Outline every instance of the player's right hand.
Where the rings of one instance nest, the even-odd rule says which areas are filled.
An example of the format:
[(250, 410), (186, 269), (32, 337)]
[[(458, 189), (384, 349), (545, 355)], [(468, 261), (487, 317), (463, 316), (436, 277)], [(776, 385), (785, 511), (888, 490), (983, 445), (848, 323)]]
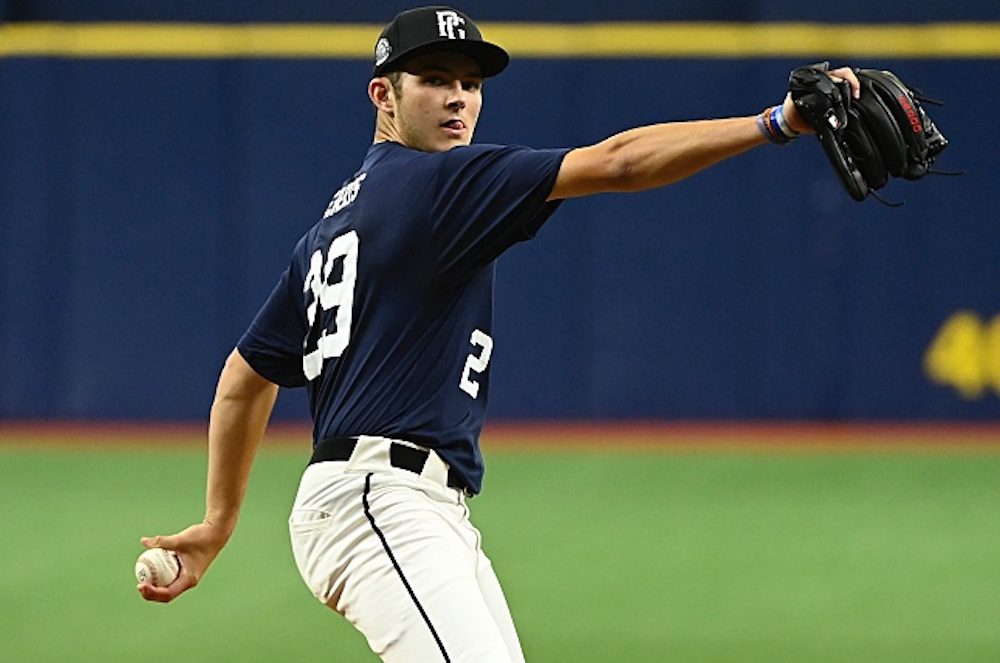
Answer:
[(147, 583), (137, 584), (137, 590), (145, 600), (164, 603), (169, 602), (198, 584), (209, 566), (227, 542), (231, 532), (224, 531), (219, 527), (203, 521), (173, 535), (165, 536), (142, 537), (141, 543), (146, 549), (161, 548), (172, 550), (178, 555), (180, 562), (180, 572), (177, 579), (166, 587), (157, 587)]

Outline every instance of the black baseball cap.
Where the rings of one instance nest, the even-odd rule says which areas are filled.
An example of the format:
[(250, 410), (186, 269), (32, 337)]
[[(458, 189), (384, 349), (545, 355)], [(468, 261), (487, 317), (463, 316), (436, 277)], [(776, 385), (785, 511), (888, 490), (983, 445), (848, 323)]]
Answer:
[(479, 29), (465, 13), (446, 6), (427, 6), (400, 12), (383, 30), (375, 46), (374, 55), (374, 76), (381, 76), (398, 68), (406, 58), (430, 52), (445, 51), (456, 52), (469, 56), (479, 64), (484, 77), (490, 77), (500, 73), (509, 64), (509, 57), (506, 51), (497, 45), (484, 41)]

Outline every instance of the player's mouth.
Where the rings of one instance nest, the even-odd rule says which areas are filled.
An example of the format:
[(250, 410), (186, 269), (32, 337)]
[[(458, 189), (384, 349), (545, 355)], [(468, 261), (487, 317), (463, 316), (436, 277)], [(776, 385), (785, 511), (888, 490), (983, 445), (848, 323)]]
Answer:
[(464, 135), (466, 129), (466, 125), (462, 120), (455, 118), (441, 122), (441, 128), (444, 129), (447, 134), (453, 137), (460, 137)]

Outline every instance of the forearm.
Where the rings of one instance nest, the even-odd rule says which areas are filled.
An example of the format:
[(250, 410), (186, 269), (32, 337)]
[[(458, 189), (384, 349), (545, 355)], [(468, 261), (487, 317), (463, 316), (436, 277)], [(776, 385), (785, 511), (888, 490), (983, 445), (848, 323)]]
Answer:
[(615, 191), (637, 191), (674, 183), (721, 161), (739, 154), (767, 141), (758, 130), (754, 117), (745, 117), (661, 124), (637, 128), (612, 136), (605, 147), (615, 163), (614, 170), (617, 174)]
[(755, 116), (649, 125), (624, 131), (594, 145), (571, 151), (565, 158), (550, 199), (576, 197), (601, 192), (623, 192), (644, 190), (670, 184), (767, 141), (757, 127)]
[(209, 425), (209, 456), (205, 519), (174, 535), (145, 537), (141, 541), (146, 548), (162, 547), (175, 551), (181, 560), (180, 577), (168, 586), (159, 587), (147, 582), (140, 583), (137, 590), (148, 601), (169, 602), (196, 585), (229, 539), (234, 529), (249, 477), (250, 470), (275, 400), (279, 388), (256, 373), (235, 349), (227, 360), (219, 379)]
[(209, 451), (205, 522), (216, 526), (228, 536), (235, 527), (249, 478), (250, 471), (277, 395), (278, 387), (255, 374), (235, 350), (228, 359), (219, 381), (209, 423)]

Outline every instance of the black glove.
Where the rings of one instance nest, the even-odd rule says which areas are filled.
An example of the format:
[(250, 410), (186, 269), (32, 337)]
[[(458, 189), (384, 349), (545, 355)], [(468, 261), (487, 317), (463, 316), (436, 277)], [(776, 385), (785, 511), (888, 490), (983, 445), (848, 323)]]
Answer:
[(914, 180), (924, 177), (936, 157), (949, 144), (920, 105), (920, 100), (927, 101), (915, 93), (891, 72), (866, 69), (855, 70), (861, 84), (861, 97), (852, 101), (848, 82), (836, 83), (825, 74), (829, 67), (826, 62), (796, 69), (791, 72), (789, 86), (792, 98), (801, 115), (816, 131), (826, 154), (845, 189), (856, 200), (861, 201), (870, 193), (885, 186), (891, 176)]

